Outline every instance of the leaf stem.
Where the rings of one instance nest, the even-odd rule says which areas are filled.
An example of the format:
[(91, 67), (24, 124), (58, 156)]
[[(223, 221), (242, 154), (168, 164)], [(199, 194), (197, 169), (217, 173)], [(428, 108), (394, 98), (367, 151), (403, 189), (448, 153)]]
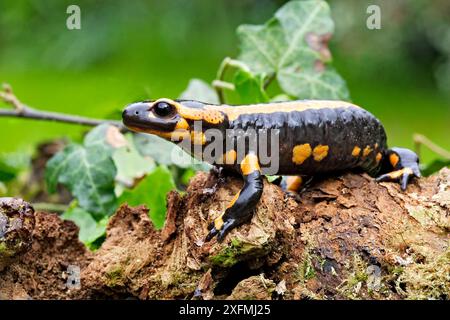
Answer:
[(233, 59), (227, 56), (222, 62), (219, 68), (215, 79), (212, 84), (215, 89), (218, 96), (221, 104), (225, 103), (225, 99), (223, 90), (225, 89), (234, 91), (235, 89), (234, 85), (230, 83), (224, 81), (225, 74), (230, 67), (237, 68), (241, 69), (245, 71), (250, 72), (248, 66), (241, 62)]

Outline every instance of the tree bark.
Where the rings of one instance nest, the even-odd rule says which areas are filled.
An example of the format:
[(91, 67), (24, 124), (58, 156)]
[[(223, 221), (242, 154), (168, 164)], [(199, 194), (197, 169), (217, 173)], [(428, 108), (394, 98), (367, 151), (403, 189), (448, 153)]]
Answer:
[[(34, 298), (118, 298), (135, 297), (141, 299), (403, 299), (450, 299), (450, 169), (443, 169), (436, 175), (414, 181), (404, 193), (396, 183), (377, 183), (366, 174), (349, 173), (316, 181), (297, 197), (285, 194), (278, 186), (266, 182), (263, 194), (251, 222), (232, 230), (222, 243), (212, 242), (204, 243), (208, 223), (223, 211), (230, 200), (242, 185), (242, 181), (234, 176), (220, 180), (212, 173), (198, 173), (192, 180), (184, 196), (172, 191), (168, 196), (168, 210), (165, 228), (156, 231), (148, 217), (148, 210), (143, 206), (132, 208), (123, 204), (109, 221), (105, 243), (94, 253), (82, 249), (75, 238), (76, 232), (71, 222), (57, 222), (57, 216), (37, 212), (33, 248), (0, 272), (0, 297), (15, 298), (26, 296)], [(45, 278), (32, 269), (56, 253), (48, 239), (56, 229), (60, 236), (67, 235), (65, 264), (55, 264), (62, 256), (55, 256), (46, 276), (54, 276), (58, 285), (45, 287)], [(79, 289), (67, 288), (67, 279), (62, 276), (68, 263), (80, 265), (81, 285)], [(40, 294), (25, 280), (31, 274), (41, 287)], [(51, 219), (53, 230), (44, 229)], [(217, 191), (209, 192), (217, 184)], [(53, 244), (60, 245), (61, 238)], [(69, 254), (77, 254), (76, 260)]]

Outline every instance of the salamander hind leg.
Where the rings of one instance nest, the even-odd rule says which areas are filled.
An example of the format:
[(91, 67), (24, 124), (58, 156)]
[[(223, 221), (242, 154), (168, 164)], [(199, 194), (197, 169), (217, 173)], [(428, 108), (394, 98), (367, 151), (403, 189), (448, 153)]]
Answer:
[(414, 176), (419, 178), (421, 175), (419, 167), (419, 160), (417, 155), (412, 151), (408, 149), (402, 148), (392, 148), (387, 151), (386, 156), (383, 167), (384, 171), (388, 171), (388, 173), (383, 174), (376, 178), (376, 181), (399, 181), (402, 190), (405, 191), (406, 190), (409, 179)]
[(217, 235), (218, 241), (222, 241), (229, 231), (238, 226), (250, 220), (253, 214), (253, 210), (261, 197), (263, 189), (263, 183), (257, 156), (253, 154), (248, 154), (243, 160), (241, 164), (241, 170), (244, 180), (244, 187), (236, 194), (227, 207), (224, 213), (214, 220), (209, 227), (210, 231), (205, 240), (208, 241)]
[(302, 176), (298, 175), (296, 176), (283, 176), (280, 185), (285, 192), (292, 193), (299, 193), (299, 192), (310, 184), (313, 178), (312, 176)]

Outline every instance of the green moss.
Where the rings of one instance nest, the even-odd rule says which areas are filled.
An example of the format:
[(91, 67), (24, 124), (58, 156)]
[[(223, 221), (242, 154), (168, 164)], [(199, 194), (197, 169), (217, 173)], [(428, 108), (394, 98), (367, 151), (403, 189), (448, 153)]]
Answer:
[(213, 265), (228, 268), (234, 265), (242, 259), (242, 257), (248, 257), (249, 253), (255, 249), (255, 246), (251, 244), (242, 242), (237, 239), (233, 239), (230, 246), (224, 248), (217, 254), (209, 258)]
[(349, 272), (348, 276), (336, 289), (347, 298), (350, 299), (357, 299), (362, 298), (361, 290), (362, 286), (366, 283), (368, 279), (368, 275), (366, 271), (368, 266), (366, 262), (359, 256), (355, 254), (352, 259), (352, 260), (348, 262), (346, 266)]
[(422, 226), (426, 227), (435, 226), (439, 228), (444, 232), (450, 232), (450, 225), (448, 219), (445, 218), (443, 214), (440, 213), (440, 209), (435, 207), (425, 209), (421, 208), (413, 210), (409, 210), (409, 214), (417, 220)]
[(123, 285), (123, 275), (124, 271), (122, 267), (120, 266), (115, 266), (108, 270), (105, 274), (106, 280), (105, 282), (108, 287), (114, 287), (118, 286)]
[(312, 260), (312, 256), (309, 254), (305, 254), (303, 261), (300, 266), (299, 269), (299, 277), (302, 282), (304, 282), (313, 278), (316, 276), (316, 271), (313, 264)]
[(397, 290), (407, 299), (450, 299), (450, 248), (447, 248), (445, 252), (434, 257), (428, 257), (426, 263), (416, 263), (406, 266), (403, 271), (399, 276), (397, 280)]
[(9, 258), (13, 256), (14, 256), (15, 252), (4, 242), (0, 242), (0, 260), (4, 258)]

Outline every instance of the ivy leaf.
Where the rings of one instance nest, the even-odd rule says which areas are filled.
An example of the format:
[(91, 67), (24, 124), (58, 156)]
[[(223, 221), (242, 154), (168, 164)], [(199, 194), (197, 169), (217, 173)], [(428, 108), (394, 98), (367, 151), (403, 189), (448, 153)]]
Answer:
[(131, 190), (125, 190), (119, 200), (120, 204), (125, 202), (132, 206), (144, 204), (150, 209), (150, 216), (156, 228), (162, 228), (164, 224), (166, 213), (166, 196), (169, 191), (175, 189), (175, 184), (170, 171), (164, 166), (157, 167), (150, 173)]
[(90, 131), (85, 137), (84, 142), (84, 146), (89, 147), (96, 147), (100, 149), (104, 150), (105, 153), (112, 155), (114, 149), (122, 147), (128, 144), (127, 140), (117, 127), (107, 124), (101, 124)]
[(208, 171), (211, 166), (206, 163), (193, 158), (177, 145), (171, 142), (154, 135), (144, 134), (136, 134), (134, 137), (134, 142), (139, 152), (144, 155), (153, 158), (158, 164), (169, 165), (175, 165), (182, 168), (192, 168), (196, 170)]
[(74, 207), (76, 208), (71, 208), (62, 214), (60, 218), (73, 221), (79, 228), (79, 238), (85, 245), (89, 246), (104, 235), (106, 231), (107, 217), (104, 218), (98, 222), (94, 219), (90, 213), (78, 207)]
[(189, 100), (196, 100), (208, 103), (215, 104), (219, 104), (219, 99), (214, 89), (207, 83), (202, 80), (198, 79), (191, 79), (189, 83), (187, 88), (180, 94), (180, 99)]
[(126, 141), (120, 133), (117, 128), (109, 125), (100, 125), (89, 132), (84, 141), (83, 145), (75, 144), (70, 144), (48, 161), (45, 174), (45, 178), (49, 193), (54, 193), (59, 182), (68, 188), (73, 196), (78, 200), (80, 207), (93, 214), (99, 217), (112, 214), (116, 207), (116, 198), (114, 194), (114, 181), (117, 171), (112, 159), (113, 149), (123, 145)]
[(235, 90), (239, 95), (241, 99), (241, 103), (245, 104), (258, 103), (268, 102), (269, 98), (264, 89), (264, 82), (265, 76), (260, 74), (254, 74), (247, 70), (240, 68), (235, 72), (233, 82), (235, 86)]
[(345, 82), (329, 64), (331, 60), (331, 55), (327, 44), (334, 31), (334, 25), (328, 4), (324, 1), (310, 0), (306, 1), (290, 1), (276, 12), (275, 17), (262, 26), (246, 25), (238, 27), (238, 34), (241, 52), (239, 59), (245, 62), (253, 72), (264, 75), (275, 74), (281, 89), (286, 93), (298, 98), (321, 99), (349, 99), (349, 94)]
[(117, 148), (113, 153), (112, 158), (117, 169), (117, 173), (115, 179), (117, 183), (115, 190), (116, 195), (120, 195), (122, 192), (124, 187), (132, 187), (135, 183), (135, 181), (143, 177), (154, 168), (155, 164), (153, 159), (149, 157), (143, 157), (136, 148), (131, 134), (126, 134), (127, 145)]
[(116, 174), (116, 169), (110, 155), (105, 152), (102, 146), (86, 147), (75, 144), (68, 146), (62, 151), (57, 154), (47, 163), (46, 174), (46, 180), (49, 192), (55, 192), (57, 184), (60, 183), (67, 187), (78, 201), (80, 206), (90, 212), (99, 216), (110, 215), (116, 207), (116, 199), (114, 193), (114, 178)]

